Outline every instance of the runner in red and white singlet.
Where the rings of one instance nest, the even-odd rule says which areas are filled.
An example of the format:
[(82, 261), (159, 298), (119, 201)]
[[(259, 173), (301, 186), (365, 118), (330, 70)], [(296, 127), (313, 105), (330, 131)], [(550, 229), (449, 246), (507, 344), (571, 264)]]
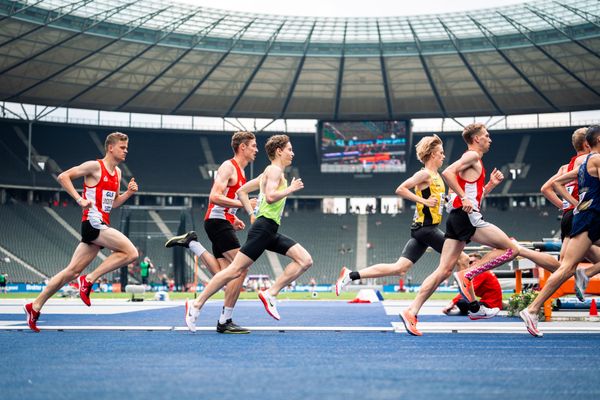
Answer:
[[(238, 207), (227, 207), (216, 204), (214, 202), (210, 202), (204, 220), (213, 219), (225, 219), (233, 224), (235, 220)], [(234, 185), (228, 185), (225, 193), (223, 193), (226, 197), (233, 200), (237, 200), (237, 191), (246, 181), (245, 175), (235, 159), (235, 158), (228, 160), (235, 168), (236, 178)]]
[(119, 177), (116, 170), (112, 175), (107, 170), (102, 160), (96, 160), (100, 165), (101, 175), (97, 184), (93, 186), (89, 186), (84, 183), (84, 190), (81, 197), (91, 201), (91, 207), (83, 210), (82, 222), (89, 221), (94, 228), (101, 229), (100, 224), (110, 225), (110, 213), (119, 188)]
[[(235, 231), (244, 229), (245, 225), (236, 215), (237, 210), (243, 206), (237, 197), (236, 192), (246, 181), (244, 173), (244, 168), (255, 159), (257, 152), (256, 139), (253, 133), (241, 131), (235, 133), (232, 137), (231, 145), (234, 152), (234, 157), (223, 162), (216, 173), (209, 197), (209, 204), (204, 221), (204, 229), (212, 244), (212, 254), (206, 250), (198, 240), (196, 232), (191, 232), (170, 238), (166, 243), (165, 247), (180, 246), (189, 248), (214, 275), (229, 265), (241, 247)], [(246, 275), (242, 274), (239, 278), (229, 283), (226, 288), (224, 304), (217, 326), (217, 333), (250, 333), (247, 329), (238, 326), (232, 320), (233, 309), (237, 301)]]
[[(81, 229), (82, 238), (74, 253), (68, 266), (52, 278), (44, 289), (33, 302), (24, 305), (28, 326), (38, 333), (37, 321), (40, 315), (40, 311), (48, 299), (66, 284), (77, 278), (80, 297), (85, 304), (91, 306), (90, 295), (94, 282), (103, 275), (132, 262), (138, 258), (138, 250), (127, 237), (116, 229), (109, 227), (111, 210), (120, 206), (139, 189), (132, 177), (126, 191), (119, 194), (121, 172), (117, 165), (125, 161), (128, 150), (128, 136), (119, 132), (115, 132), (108, 135), (105, 141), (105, 155), (103, 159), (88, 161), (62, 172), (57, 179), (61, 185), (83, 210)], [(113, 251), (95, 270), (86, 275), (80, 275), (95, 258), (102, 247)], [(74, 186), (72, 179), (84, 178), (84, 190), (81, 197)]]

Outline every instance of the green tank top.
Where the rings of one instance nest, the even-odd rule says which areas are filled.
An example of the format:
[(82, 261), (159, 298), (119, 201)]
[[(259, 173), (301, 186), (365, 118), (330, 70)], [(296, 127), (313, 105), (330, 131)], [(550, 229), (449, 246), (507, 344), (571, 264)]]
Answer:
[[(279, 225), (281, 224), (281, 218), (285, 205), (286, 197), (283, 198), (274, 203), (268, 204), (265, 197), (263, 192), (261, 191), (259, 195), (256, 216), (257, 218), (261, 216), (271, 219)], [(277, 190), (283, 190), (288, 187), (287, 182), (284, 178), (281, 184)]]

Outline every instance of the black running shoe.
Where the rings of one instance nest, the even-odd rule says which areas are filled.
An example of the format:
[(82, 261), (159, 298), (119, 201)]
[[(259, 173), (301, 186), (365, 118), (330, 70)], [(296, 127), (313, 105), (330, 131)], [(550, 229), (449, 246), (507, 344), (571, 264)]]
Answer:
[(191, 231), (184, 234), (177, 236), (175, 236), (171, 238), (165, 243), (165, 247), (169, 248), (175, 246), (189, 247), (189, 243), (198, 239), (197, 235), (195, 231)]
[(219, 333), (232, 334), (247, 334), (251, 332), (248, 329), (241, 327), (235, 324), (232, 320), (233, 319), (229, 319), (223, 324), (219, 323), (218, 322), (216, 331)]

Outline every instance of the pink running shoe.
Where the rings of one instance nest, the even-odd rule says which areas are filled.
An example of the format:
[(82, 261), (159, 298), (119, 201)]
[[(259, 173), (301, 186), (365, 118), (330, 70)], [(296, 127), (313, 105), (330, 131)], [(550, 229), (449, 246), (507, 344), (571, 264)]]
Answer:
[(38, 319), (41, 314), (40, 312), (34, 310), (33, 307), (32, 303), (28, 303), (24, 306), (24, 310), (26, 314), (26, 318), (29, 328), (35, 332), (40, 332), (40, 330), (37, 326), (36, 324)]
[(91, 302), (89, 296), (92, 290), (93, 283), (89, 282), (85, 279), (87, 275), (80, 275), (78, 278), (79, 290), (79, 294), (81, 299), (87, 307), (91, 306)]

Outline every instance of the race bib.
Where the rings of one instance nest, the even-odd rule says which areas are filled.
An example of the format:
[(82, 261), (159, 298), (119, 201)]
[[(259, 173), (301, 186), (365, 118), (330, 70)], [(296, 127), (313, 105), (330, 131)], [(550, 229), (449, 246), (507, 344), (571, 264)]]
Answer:
[(113, 203), (116, 197), (116, 192), (113, 191), (103, 190), (102, 195), (102, 211), (107, 213), (111, 212)]

